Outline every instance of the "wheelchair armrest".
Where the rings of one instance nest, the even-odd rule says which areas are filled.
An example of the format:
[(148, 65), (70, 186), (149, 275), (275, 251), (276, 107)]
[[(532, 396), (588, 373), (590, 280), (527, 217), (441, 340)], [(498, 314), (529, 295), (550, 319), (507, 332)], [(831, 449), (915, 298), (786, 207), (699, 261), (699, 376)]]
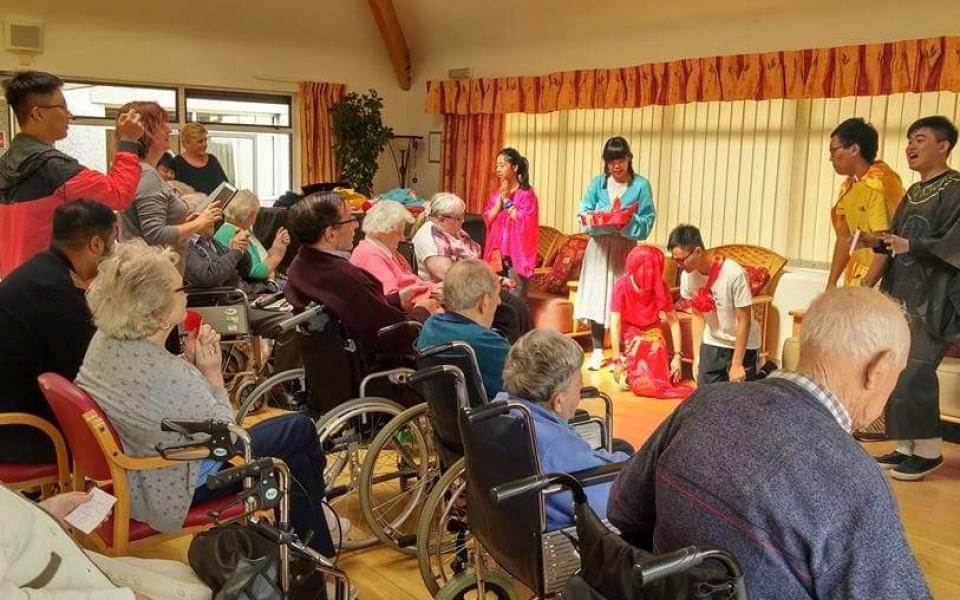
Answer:
[(418, 332), (422, 329), (422, 324), (417, 321), (408, 320), (399, 322), (383, 327), (378, 330), (378, 338), (383, 338), (393, 334), (398, 331), (408, 329), (408, 328)]

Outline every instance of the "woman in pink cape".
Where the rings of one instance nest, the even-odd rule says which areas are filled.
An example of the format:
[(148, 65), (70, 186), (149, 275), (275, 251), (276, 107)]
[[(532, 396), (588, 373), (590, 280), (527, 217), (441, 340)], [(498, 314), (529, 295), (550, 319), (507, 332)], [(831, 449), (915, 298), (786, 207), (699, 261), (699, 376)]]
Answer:
[(527, 161), (515, 148), (505, 148), (497, 154), (495, 167), (500, 186), (490, 197), (483, 211), (483, 216), (487, 229), (484, 259), (500, 272), (505, 258), (509, 258), (509, 266), (506, 275), (517, 284), (512, 292), (520, 298), (525, 298), (526, 285), (536, 266), (539, 231), (538, 212), (538, 201), (529, 179), (529, 166)]
[[(681, 373), (680, 328), (672, 297), (663, 279), (664, 255), (658, 248), (644, 243), (632, 249), (626, 259), (626, 273), (614, 283), (610, 310), (611, 340), (614, 353), (618, 358), (617, 379), (626, 371), (626, 384), (636, 395), (657, 398), (684, 398), (694, 390), (690, 386), (676, 384)], [(661, 314), (665, 317), (670, 329), (673, 351), (672, 356), (668, 351), (661, 327)]]

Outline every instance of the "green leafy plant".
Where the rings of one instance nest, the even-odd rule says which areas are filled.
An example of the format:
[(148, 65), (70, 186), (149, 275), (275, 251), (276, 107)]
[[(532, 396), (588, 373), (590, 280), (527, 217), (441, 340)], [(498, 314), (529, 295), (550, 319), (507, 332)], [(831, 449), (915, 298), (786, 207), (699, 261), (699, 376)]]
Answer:
[(373, 180), (378, 170), (378, 157), (386, 147), (393, 134), (392, 129), (383, 125), (381, 115), (384, 100), (372, 88), (368, 94), (349, 93), (330, 108), (335, 139), (333, 148), (340, 174), (340, 180), (347, 182), (358, 192), (368, 196), (373, 192)]

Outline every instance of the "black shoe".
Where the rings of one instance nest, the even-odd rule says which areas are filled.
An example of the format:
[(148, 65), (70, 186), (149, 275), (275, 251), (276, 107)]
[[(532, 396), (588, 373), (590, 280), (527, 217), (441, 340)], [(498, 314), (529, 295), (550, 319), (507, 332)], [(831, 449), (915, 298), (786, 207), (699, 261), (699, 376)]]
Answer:
[(874, 458), (881, 469), (891, 469), (903, 463), (908, 459), (912, 457), (895, 451), (891, 452), (891, 453)]
[(943, 457), (941, 456), (934, 459), (929, 459), (917, 456), (912, 456), (893, 468), (890, 473), (893, 478), (903, 481), (913, 481), (921, 479), (926, 475), (943, 465)]
[(855, 431), (852, 435), (857, 440), (861, 442), (875, 442), (888, 441), (889, 439), (884, 432)]

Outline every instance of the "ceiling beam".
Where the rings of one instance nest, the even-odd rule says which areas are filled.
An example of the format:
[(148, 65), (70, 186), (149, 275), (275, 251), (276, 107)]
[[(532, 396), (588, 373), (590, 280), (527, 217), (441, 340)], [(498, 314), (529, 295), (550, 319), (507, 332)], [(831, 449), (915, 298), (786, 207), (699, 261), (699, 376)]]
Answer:
[(410, 90), (412, 83), (412, 70), (410, 53), (404, 38), (402, 30), (394, 8), (392, 0), (369, 0), (369, 4), (375, 20), (385, 44), (394, 70), (399, 82), (400, 87), (404, 90)]

